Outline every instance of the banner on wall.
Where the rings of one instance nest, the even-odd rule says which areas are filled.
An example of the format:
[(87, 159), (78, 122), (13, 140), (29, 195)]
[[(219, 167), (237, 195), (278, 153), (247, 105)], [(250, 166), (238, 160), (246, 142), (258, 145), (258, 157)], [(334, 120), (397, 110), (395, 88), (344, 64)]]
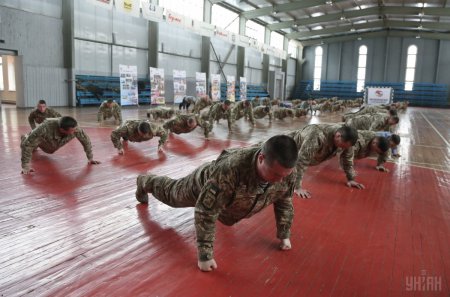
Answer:
[(233, 76), (226, 76), (227, 82), (227, 97), (226, 95), (227, 100), (232, 101), (230, 102), (235, 102), (235, 77)]
[(167, 23), (179, 26), (180, 27), (193, 29), (193, 20), (183, 15), (177, 13), (173, 11), (167, 9), (166, 12), (166, 21)]
[(151, 95), (151, 104), (165, 104), (165, 98), (164, 96), (165, 94), (164, 89), (165, 91), (164, 82), (164, 69), (150, 67), (150, 73)]
[(244, 77), (240, 77), (240, 100), (247, 100), (247, 85), (246, 78)]
[(211, 99), (214, 101), (220, 101), (221, 97), (220, 82), (221, 79), (220, 74), (211, 74)]
[(207, 94), (206, 73), (196, 72), (196, 97), (199, 98), (203, 97), (207, 95)]
[(138, 105), (138, 87), (137, 70), (137, 66), (119, 65), (120, 81), (120, 92), (121, 104), (122, 106), (129, 105)]
[(186, 71), (184, 70), (173, 70), (173, 74), (174, 94), (174, 103), (181, 103), (183, 99), (186, 95), (186, 85), (187, 87), (186, 78)]
[(107, 9), (111, 9), (113, 4), (113, 0), (91, 0), (90, 2), (94, 4), (95, 6), (102, 7)]
[(392, 103), (393, 93), (394, 92), (393, 88), (389, 87), (366, 87), (365, 92), (365, 102), (369, 105), (379, 105), (384, 104), (388, 105), (388, 104)]
[(158, 6), (154, 4), (152, 0), (141, 0), (143, 17), (147, 19), (147, 20), (159, 22), (163, 21), (163, 7)]
[(117, 11), (124, 13), (131, 16), (138, 17), (140, 16), (140, 13), (139, 0), (115, 0), (115, 7)]

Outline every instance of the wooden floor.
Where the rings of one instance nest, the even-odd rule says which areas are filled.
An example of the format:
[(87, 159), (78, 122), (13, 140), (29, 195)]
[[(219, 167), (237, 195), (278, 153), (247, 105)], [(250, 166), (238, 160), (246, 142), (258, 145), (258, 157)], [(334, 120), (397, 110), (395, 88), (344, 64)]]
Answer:
[[(88, 166), (81, 145), (75, 140), (51, 156), (39, 150), (33, 155), (34, 176), (20, 175), (20, 135), (28, 132), (27, 115), (29, 111), (3, 104), (1, 113), (0, 150), (0, 287), (0, 296), (343, 296), (450, 296), (450, 110), (418, 108), (410, 108), (402, 115), (398, 131), (402, 138), (399, 161), (386, 165), (392, 171), (388, 174), (374, 171), (374, 159), (357, 161), (358, 180), (366, 185), (366, 190), (349, 189), (344, 185), (345, 177), (334, 158), (318, 166), (308, 168), (303, 185), (313, 193), (313, 200), (294, 199), (295, 216), (292, 228), (292, 251), (278, 252), (273, 212), (271, 208), (232, 227), (218, 224), (215, 254), (219, 267), (214, 273), (202, 273), (197, 269), (193, 209), (173, 209), (152, 199), (148, 206), (138, 204), (134, 197), (136, 175), (147, 172), (181, 178), (202, 163), (214, 159), (223, 148), (247, 145), (267, 138), (272, 135), (312, 123), (339, 121), (340, 115), (322, 115), (293, 120), (276, 121), (270, 126), (267, 120), (260, 120), (252, 131), (243, 119), (237, 123), (235, 133), (228, 135), (225, 120), (218, 126), (209, 142), (204, 140), (200, 131), (185, 135), (171, 137), (163, 154), (157, 154), (157, 140), (141, 143), (129, 143), (124, 156), (118, 156), (109, 139), (111, 127), (97, 127), (96, 108), (59, 109), (63, 114), (75, 116), (90, 136), (94, 146), (94, 157), (103, 163), (97, 166)], [(124, 119), (145, 118), (145, 107), (123, 110)]]

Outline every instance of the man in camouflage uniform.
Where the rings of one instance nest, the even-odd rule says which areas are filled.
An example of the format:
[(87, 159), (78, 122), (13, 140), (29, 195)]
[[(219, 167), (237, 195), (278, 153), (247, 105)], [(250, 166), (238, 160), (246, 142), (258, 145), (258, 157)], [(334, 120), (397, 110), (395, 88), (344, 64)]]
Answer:
[(346, 125), (358, 130), (384, 131), (389, 131), (391, 126), (396, 125), (399, 121), (399, 116), (387, 114), (378, 113), (374, 114), (367, 114), (353, 117), (349, 119), (345, 123)]
[(200, 114), (200, 111), (208, 106), (212, 105), (213, 103), (211, 99), (209, 97), (205, 96), (206, 97), (200, 97), (202, 98), (198, 99), (194, 106), (194, 113), (196, 114)]
[(175, 118), (167, 121), (163, 124), (163, 128), (168, 132), (177, 134), (188, 133), (194, 130), (198, 126), (203, 128), (205, 138), (207, 139), (209, 134), (210, 129), (210, 125), (208, 121), (201, 120), (199, 116), (193, 115), (177, 115)]
[(232, 126), (232, 119), (230, 107), (231, 107), (231, 101), (227, 100), (223, 101), (225, 102), (218, 102), (213, 105), (210, 109), (208, 115), (208, 121), (210, 125), (210, 131), (212, 131), (213, 126), (213, 122), (215, 121), (219, 124), (219, 120), (223, 118), (225, 116), (227, 120), (229, 133), (233, 132), (232, 131), (231, 124)]
[(391, 133), (392, 132), (386, 131), (379, 131), (375, 133), (378, 135), (376, 136), (381, 136), (386, 138), (389, 142), (389, 146), (391, 150), (391, 156), (395, 158), (401, 157), (400, 156), (400, 154), (398, 152), (398, 145), (399, 145), (401, 140), (399, 135)]
[(216, 160), (202, 165), (187, 176), (178, 180), (163, 176), (147, 175), (138, 175), (136, 197), (140, 203), (148, 203), (148, 193), (152, 194), (158, 200), (172, 207), (195, 207), (195, 221), (198, 252), (198, 267), (203, 271), (210, 271), (217, 268), (213, 253), (213, 245), (215, 237), (215, 227), (217, 219), (225, 225), (232, 225), (243, 219), (248, 218), (257, 213), (270, 204), (274, 205), (275, 217), (277, 229), (277, 237), (281, 240), (280, 247), (283, 251), (291, 249), (290, 234), (290, 228), (293, 218), (293, 210), (292, 199), (295, 183), (295, 167), (297, 156), (296, 144), (291, 138), (285, 135), (278, 135), (269, 139), (262, 145), (236, 149), (224, 150)]
[(353, 147), (354, 159), (361, 159), (366, 158), (373, 154), (377, 154), (377, 164), (375, 168), (380, 171), (388, 172), (388, 169), (384, 167), (384, 164), (387, 160), (388, 156), (387, 152), (391, 144), (387, 138), (383, 136), (378, 135), (378, 132), (372, 131), (362, 130), (358, 130), (358, 139)]
[(115, 102), (111, 99), (105, 101), (101, 104), (98, 112), (97, 117), (98, 122), (102, 123), (103, 121), (108, 119), (112, 117), (114, 117), (116, 124), (121, 124), (122, 122), (121, 108), (120, 105)]
[(178, 115), (180, 114), (180, 110), (176, 111), (174, 109), (166, 107), (155, 107), (157, 108), (152, 108), (147, 110), (147, 117), (149, 118), (152, 116), (154, 120), (155, 120), (162, 119), (160, 120), (168, 119), (172, 118), (174, 115)]
[(149, 140), (156, 136), (161, 138), (159, 140), (158, 151), (161, 152), (162, 148), (167, 139), (167, 132), (160, 126), (149, 122), (145, 120), (126, 120), (121, 126), (114, 130), (111, 134), (111, 140), (115, 148), (118, 149), (118, 153), (122, 155), (124, 154), (123, 146), (121, 141), (121, 137), (125, 141), (137, 142), (141, 142)]
[(269, 120), (271, 123), (273, 116), (273, 114), (269, 106), (258, 106), (253, 109), (253, 114), (255, 119), (261, 119), (268, 115), (269, 116)]
[(286, 134), (293, 138), (297, 144), (298, 152), (296, 187), (295, 191), (301, 198), (311, 198), (310, 192), (302, 188), (302, 182), (303, 176), (308, 166), (318, 165), (324, 161), (335, 156), (339, 148), (343, 150), (340, 156), (342, 165), (348, 181), (347, 186), (361, 189), (365, 187), (354, 180), (353, 159), (353, 151), (352, 146), (356, 143), (358, 135), (355, 129), (339, 124), (312, 124)]
[(28, 120), (30, 125), (32, 129), (36, 129), (36, 123), (41, 124), (45, 119), (50, 118), (57, 118), (61, 117), (61, 114), (56, 111), (52, 109), (47, 107), (46, 102), (45, 100), (39, 100), (37, 107), (37, 108), (32, 111), (29, 115)]
[(260, 98), (259, 96), (255, 96), (251, 102), (253, 107), (256, 107), (260, 105)]
[(52, 154), (74, 138), (77, 138), (83, 146), (85, 152), (88, 159), (88, 164), (99, 164), (100, 162), (93, 160), (92, 147), (89, 137), (81, 128), (77, 127), (77, 123), (75, 119), (71, 117), (66, 116), (59, 118), (51, 118), (47, 119), (38, 127), (27, 134), (22, 136), (21, 143), (21, 152), (22, 174), (28, 174), (35, 171), (30, 166), (33, 151), (38, 147), (48, 154)]
[(287, 117), (291, 117), (292, 118), (294, 117), (294, 113), (293, 109), (289, 108), (279, 108), (275, 110), (274, 109), (273, 114), (274, 118), (281, 120), (282, 120)]
[(232, 117), (234, 121), (236, 121), (245, 116), (246, 120), (248, 118), (253, 126), (255, 126), (254, 115), (253, 108), (251, 102), (247, 100), (245, 100), (239, 102), (235, 104), (231, 111)]
[(349, 119), (356, 116), (367, 114), (384, 113), (388, 113), (392, 115), (397, 115), (397, 114), (395, 106), (389, 105), (384, 106), (380, 105), (373, 105), (369, 106), (365, 106), (358, 110), (359, 111), (346, 113), (343, 116), (343, 120), (344, 122)]

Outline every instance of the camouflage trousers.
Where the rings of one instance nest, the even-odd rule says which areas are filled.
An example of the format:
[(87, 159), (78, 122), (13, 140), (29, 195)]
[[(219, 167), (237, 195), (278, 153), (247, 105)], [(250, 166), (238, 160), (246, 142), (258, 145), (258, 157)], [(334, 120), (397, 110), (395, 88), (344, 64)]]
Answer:
[(206, 166), (210, 164), (208, 163), (199, 167), (193, 172), (185, 177), (178, 179), (173, 179), (165, 176), (145, 175), (142, 181), (145, 192), (150, 193), (158, 200), (165, 204), (175, 208), (190, 207), (194, 207), (204, 185), (208, 179), (208, 176)]

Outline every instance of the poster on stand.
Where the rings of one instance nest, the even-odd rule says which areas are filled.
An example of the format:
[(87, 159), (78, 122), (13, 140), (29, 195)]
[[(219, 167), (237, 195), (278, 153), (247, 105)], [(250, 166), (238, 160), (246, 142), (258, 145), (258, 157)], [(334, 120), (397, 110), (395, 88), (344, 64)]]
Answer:
[(174, 94), (174, 103), (181, 103), (183, 99), (186, 95), (186, 71), (184, 70), (173, 70), (173, 74)]
[(220, 86), (221, 82), (220, 81), (221, 79), (220, 74), (211, 74), (211, 99), (214, 101), (220, 101), (221, 97), (221, 91)]
[(391, 103), (393, 98), (393, 93), (394, 91), (392, 87), (366, 87), (365, 92), (365, 103), (368, 105), (379, 105), (383, 104), (387, 105)]
[(150, 73), (151, 95), (151, 104), (165, 104), (165, 98), (164, 73), (164, 69), (150, 67)]
[(226, 95), (227, 100), (232, 101), (230, 102), (235, 102), (235, 76), (226, 76), (227, 82), (227, 97)]
[(240, 77), (240, 101), (247, 100), (247, 85), (246, 78), (244, 77)]
[(198, 72), (196, 72), (196, 97), (199, 98), (203, 97), (207, 95), (207, 94), (206, 73)]
[(137, 70), (137, 66), (121, 65), (120, 63), (119, 67), (120, 79), (120, 96), (121, 100), (120, 104), (123, 106), (128, 105), (138, 105), (138, 87)]

